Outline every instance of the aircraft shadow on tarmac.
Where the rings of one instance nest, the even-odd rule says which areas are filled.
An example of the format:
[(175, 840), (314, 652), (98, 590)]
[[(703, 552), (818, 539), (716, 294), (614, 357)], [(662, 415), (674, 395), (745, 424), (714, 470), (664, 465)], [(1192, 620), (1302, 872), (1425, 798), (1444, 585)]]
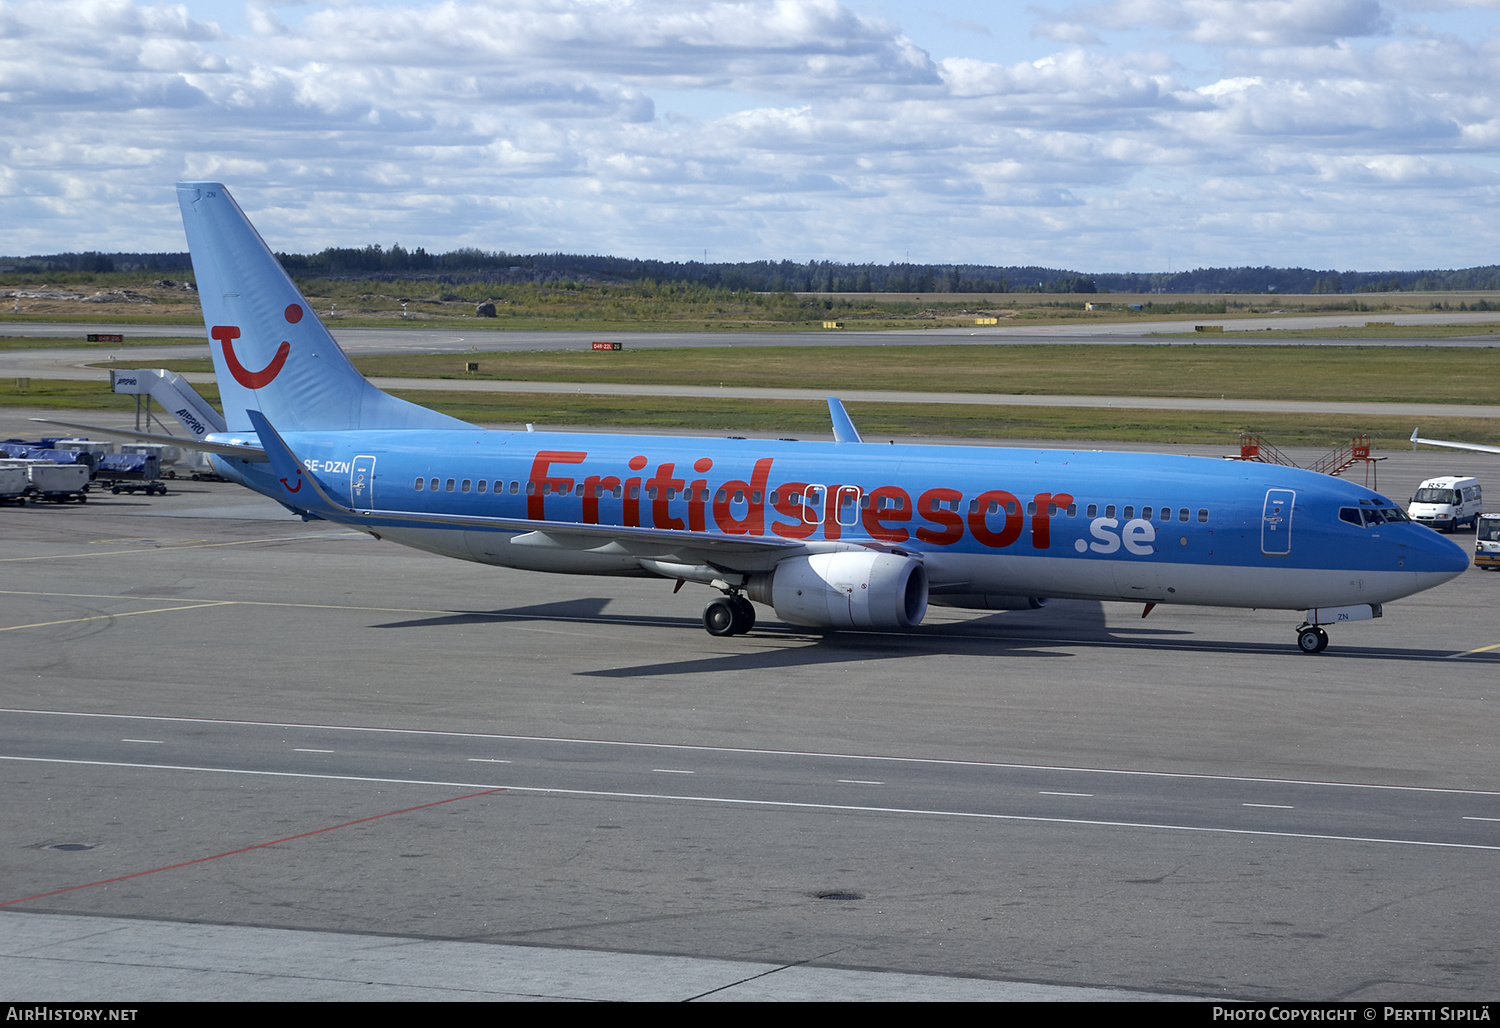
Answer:
[[(959, 623), (928, 625), (910, 633), (817, 631), (767, 621), (756, 626), (751, 637), (782, 639), (787, 645), (666, 662), (576, 672), (582, 676), (624, 678), (768, 669), (959, 653), (995, 657), (1056, 659), (1070, 656), (1068, 648), (1108, 647), (1232, 655), (1268, 655), (1298, 658), (1289, 630), (1285, 642), (1256, 642), (1205, 638), (1192, 630), (1164, 626), (1108, 625), (1102, 602), (1095, 601), (1056, 601), (1043, 610), (998, 612)], [(591, 597), (557, 602), (484, 611), (463, 611), (373, 625), (381, 629), (398, 629), (469, 626), (520, 621), (545, 621), (702, 630), (696, 619), (605, 613), (611, 598)], [(1411, 661), (1451, 661), (1455, 654), (1446, 650), (1360, 646), (1341, 640), (1320, 659), (1348, 658)], [(1500, 652), (1465, 656), (1465, 661), (1500, 663)], [(714, 647), (741, 645), (737, 639), (704, 640)]]

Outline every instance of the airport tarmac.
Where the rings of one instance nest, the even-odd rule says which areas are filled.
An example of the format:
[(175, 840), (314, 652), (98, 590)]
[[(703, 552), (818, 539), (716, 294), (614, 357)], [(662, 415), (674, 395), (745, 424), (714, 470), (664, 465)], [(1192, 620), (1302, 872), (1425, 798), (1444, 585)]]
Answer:
[[(1383, 619), (1336, 628), (1322, 656), (1295, 650), (1296, 612), (1220, 610), (1059, 601), (1037, 612), (933, 611), (918, 632), (817, 634), (782, 626), (768, 609), (750, 636), (716, 640), (698, 622), (708, 591), (661, 581), (543, 576), (444, 560), (285, 512), (231, 484), (183, 483), (166, 497), (99, 496), (84, 505), (0, 507), (0, 824), (1, 983), (5, 1000), (212, 998), (982, 998), (1495, 999), (1500, 981), (1494, 926), (1500, 919), (1500, 750), (1493, 741), (1500, 651), (1496, 575), (1472, 570), (1442, 588), (1386, 606)], [(1403, 502), (1420, 479), (1461, 469), (1487, 477), (1488, 456), (1402, 450), (1380, 465), (1382, 491)]]

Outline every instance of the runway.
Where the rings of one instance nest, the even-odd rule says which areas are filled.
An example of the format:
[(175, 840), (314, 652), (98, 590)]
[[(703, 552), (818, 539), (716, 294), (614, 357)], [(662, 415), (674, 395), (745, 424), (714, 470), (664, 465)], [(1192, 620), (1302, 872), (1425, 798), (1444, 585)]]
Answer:
[[(158, 998), (173, 989), (236, 987), (235, 995), (356, 995), (363, 980), (405, 999), (420, 985), (374, 955), (408, 945), (442, 970), (425, 980), (435, 994), (617, 998), (691, 998), (722, 986), (741, 997), (1072, 998), (1170, 995), (1251, 999), (1491, 999), (1499, 983), (1493, 930), (1500, 901), (1489, 887), (1500, 853), (1500, 760), (1492, 731), (1500, 636), (1493, 613), (1498, 577), (1473, 570), (1441, 589), (1388, 605), (1382, 620), (1338, 628), (1325, 655), (1302, 657), (1292, 644), (1296, 613), (1179, 608), (1073, 602), (985, 616), (937, 609), (914, 635), (804, 633), (766, 612), (750, 636), (715, 640), (697, 624), (706, 593), (661, 582), (530, 575), (440, 559), (316, 522), (306, 524), (232, 485), (187, 484), (166, 498), (102, 497), (84, 506), (0, 508), (0, 777), (5, 793), (0, 920), (36, 926), (0, 954), (8, 999), (66, 998), (94, 979)], [(1398, 453), (1380, 468), (1391, 497), (1468, 456)], [(172, 947), (171, 923), (211, 934), (129, 976), (129, 945)]]

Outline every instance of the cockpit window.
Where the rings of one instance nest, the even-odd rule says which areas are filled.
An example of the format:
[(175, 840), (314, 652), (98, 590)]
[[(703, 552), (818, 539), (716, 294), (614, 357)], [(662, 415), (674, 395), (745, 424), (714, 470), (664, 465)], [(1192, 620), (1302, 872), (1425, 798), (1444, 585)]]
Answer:
[(1348, 507), (1340, 508), (1339, 519), (1357, 526), (1370, 527), (1388, 523), (1406, 522), (1410, 520), (1406, 513), (1398, 507)]

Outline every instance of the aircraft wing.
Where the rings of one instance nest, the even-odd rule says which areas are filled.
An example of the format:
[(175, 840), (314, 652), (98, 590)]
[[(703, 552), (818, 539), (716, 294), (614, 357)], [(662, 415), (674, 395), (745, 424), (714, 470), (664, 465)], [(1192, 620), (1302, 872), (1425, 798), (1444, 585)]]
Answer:
[(802, 548), (800, 541), (754, 536), (729, 536), (711, 533), (622, 526), (378, 509), (361, 510), (342, 505), (305, 466), (261, 413), (250, 409), (249, 414), (274, 473), (285, 483), (300, 482), (310, 486), (317, 501), (297, 499), (297, 506), (346, 524), (373, 522), (523, 531), (513, 544), (560, 549), (582, 549), (617, 553), (669, 564), (700, 564), (732, 566), (736, 560)]
[(196, 451), (209, 452), (255, 462), (263, 462), (267, 460), (266, 452), (261, 447), (243, 444), (211, 442), (204, 439), (174, 436), (158, 433), (141, 432), (137, 430), (103, 427), (46, 418), (29, 418), (30, 421), (61, 426), (96, 433), (130, 439), (138, 442), (159, 443)]
[(1419, 429), (1414, 429), (1410, 439), (1414, 451), (1418, 443), (1427, 445), (1493, 454), (1500, 454), (1500, 447), (1451, 441), (1436, 440), (1419, 437)]

